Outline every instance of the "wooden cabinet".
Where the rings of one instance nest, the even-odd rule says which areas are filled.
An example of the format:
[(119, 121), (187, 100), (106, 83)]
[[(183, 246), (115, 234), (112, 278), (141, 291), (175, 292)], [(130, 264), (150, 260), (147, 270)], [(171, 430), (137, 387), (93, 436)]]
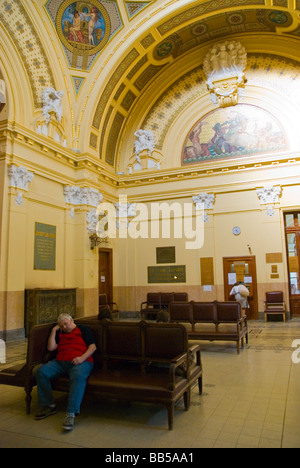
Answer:
[(69, 314), (73, 317), (75, 317), (76, 309), (76, 289), (33, 289), (25, 291), (25, 332), (27, 336), (34, 325), (56, 322), (57, 318), (61, 313), (65, 313)]

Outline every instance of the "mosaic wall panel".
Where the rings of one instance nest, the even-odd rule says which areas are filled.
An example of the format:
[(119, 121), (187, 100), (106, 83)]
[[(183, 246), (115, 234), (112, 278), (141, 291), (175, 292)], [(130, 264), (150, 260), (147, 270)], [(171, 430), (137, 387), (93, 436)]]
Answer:
[(123, 25), (116, 1), (95, 0), (80, 2), (72, 0), (47, 0), (46, 8), (53, 22), (59, 38), (63, 45), (70, 67), (86, 70), (89, 69), (96, 57), (109, 41)]
[(189, 133), (186, 139), (182, 153), (182, 165), (194, 163), (204, 162), (212, 160), (218, 160), (265, 153), (283, 151), (288, 149), (287, 139), (283, 130), (279, 122), (274, 117), (264, 110), (258, 107), (250, 105), (240, 104), (233, 107), (216, 109), (208, 114), (199, 121)]
[(41, 97), (44, 87), (55, 87), (51, 69), (44, 49), (33, 26), (29, 17), (20, 2), (16, 0), (2, 0), (0, 3), (0, 20), (10, 35), (12, 40), (21, 56), (28, 75), (32, 90), (34, 103), (35, 107), (42, 107)]
[(147, 7), (151, 2), (152, 1), (148, 2), (125, 2), (125, 5), (128, 17), (131, 19), (134, 17)]

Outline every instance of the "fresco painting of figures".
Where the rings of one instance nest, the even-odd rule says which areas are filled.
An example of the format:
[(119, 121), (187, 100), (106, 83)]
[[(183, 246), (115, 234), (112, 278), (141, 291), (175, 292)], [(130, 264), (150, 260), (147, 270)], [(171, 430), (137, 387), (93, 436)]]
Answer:
[[(100, 11), (94, 4), (87, 2), (88, 3), (72, 2), (65, 10), (62, 16), (62, 30), (66, 40), (71, 43), (84, 44), (88, 44), (91, 48), (97, 46), (103, 38), (105, 32), (106, 26), (104, 19)], [(81, 7), (78, 6), (79, 3)]]
[(236, 106), (227, 108), (221, 108), (211, 112), (201, 119), (193, 128), (186, 139), (182, 154), (182, 165), (207, 161), (255, 155), (262, 153), (288, 150), (287, 138), (279, 123), (272, 115), (256, 106), (240, 104)]

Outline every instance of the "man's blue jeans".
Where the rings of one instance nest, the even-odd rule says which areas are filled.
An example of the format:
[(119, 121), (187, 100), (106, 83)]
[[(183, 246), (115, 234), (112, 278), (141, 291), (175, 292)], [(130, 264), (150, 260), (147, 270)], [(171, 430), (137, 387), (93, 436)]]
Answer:
[(38, 392), (38, 399), (41, 407), (46, 407), (53, 404), (52, 388), (51, 381), (63, 375), (68, 375), (70, 379), (70, 384), (67, 411), (69, 413), (79, 414), (81, 404), (85, 391), (87, 379), (92, 371), (93, 367), (93, 363), (86, 361), (79, 365), (74, 365), (70, 362), (66, 361), (62, 361), (52, 360), (39, 369), (36, 376)]

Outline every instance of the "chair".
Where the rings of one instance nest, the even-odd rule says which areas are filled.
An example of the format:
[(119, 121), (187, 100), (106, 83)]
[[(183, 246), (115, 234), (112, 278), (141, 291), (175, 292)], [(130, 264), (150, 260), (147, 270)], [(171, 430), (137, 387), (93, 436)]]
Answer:
[(281, 315), (283, 316), (283, 320), (285, 323), (286, 319), (286, 309), (282, 291), (273, 291), (271, 292), (266, 292), (265, 310), (264, 311), (265, 317), (265, 321), (267, 321), (268, 314), (273, 315)]
[(109, 308), (109, 309), (111, 312), (113, 318), (115, 318), (119, 319), (119, 311), (116, 303), (114, 302), (108, 302), (107, 299), (107, 294), (105, 293), (101, 293), (103, 294), (99, 294), (99, 315), (101, 310)]
[(143, 320), (150, 316), (150, 318), (156, 318), (157, 314), (161, 309), (161, 294), (159, 293), (147, 293), (147, 300), (141, 304), (140, 313)]

